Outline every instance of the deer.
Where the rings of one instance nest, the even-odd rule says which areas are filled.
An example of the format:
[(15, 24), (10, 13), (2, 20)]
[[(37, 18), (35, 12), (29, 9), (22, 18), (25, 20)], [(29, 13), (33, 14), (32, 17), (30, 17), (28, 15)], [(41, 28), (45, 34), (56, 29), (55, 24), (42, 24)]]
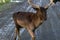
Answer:
[(31, 5), (34, 10), (36, 10), (36, 13), (30, 12), (22, 12), (20, 11), (13, 13), (13, 19), (16, 27), (15, 28), (14, 40), (16, 40), (17, 35), (18, 36), (18, 40), (20, 40), (20, 32), (19, 32), (21, 28), (25, 28), (28, 32), (30, 35), (32, 40), (35, 40), (35, 33), (34, 33), (37, 28), (45, 21), (47, 20), (47, 13), (46, 15), (47, 11), (48, 8), (50, 8), (48, 7), (52, 5), (52, 1), (50, 0), (50, 3), (44, 7), (40, 7), (39, 5), (35, 4), (32, 3), (32, 0), (28, 0), (28, 4)]

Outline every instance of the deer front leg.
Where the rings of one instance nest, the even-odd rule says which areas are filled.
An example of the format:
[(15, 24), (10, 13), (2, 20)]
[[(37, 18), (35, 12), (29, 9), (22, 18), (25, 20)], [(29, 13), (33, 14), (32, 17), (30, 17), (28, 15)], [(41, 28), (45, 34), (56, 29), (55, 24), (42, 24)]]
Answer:
[(27, 29), (32, 38), (32, 40), (35, 40), (35, 35), (33, 31), (29, 29)]

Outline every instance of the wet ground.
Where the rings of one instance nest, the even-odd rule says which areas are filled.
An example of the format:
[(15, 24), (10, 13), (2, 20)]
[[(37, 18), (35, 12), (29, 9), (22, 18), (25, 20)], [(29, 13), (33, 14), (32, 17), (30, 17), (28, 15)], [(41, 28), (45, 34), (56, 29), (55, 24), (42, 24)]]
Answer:
[[(47, 19), (40, 27), (39, 25), (39, 29), (38, 27), (35, 32), (36, 36), (36, 40), (60, 40), (60, 3), (58, 2), (54, 5), (49, 7), (47, 11)], [(14, 6), (11, 8), (7, 10), (4, 10), (0, 12), (0, 40), (13, 40), (14, 30), (15, 27), (14, 22), (12, 16), (13, 13), (19, 11), (23, 11), (28, 12), (26, 11), (33, 12), (35, 11), (31, 8), (32, 7), (28, 5), (27, 2), (23, 2), (25, 3), (18, 3)], [(28, 32), (26, 32), (28, 31), (24, 29), (22, 30), (21, 31), (21, 40), (31, 40), (31, 38)], [(40, 4), (39, 2), (41, 1), (35, 3)], [(45, 2), (45, 1), (44, 0), (44, 2)], [(42, 3), (43, 3), (43, 2), (42, 1)]]

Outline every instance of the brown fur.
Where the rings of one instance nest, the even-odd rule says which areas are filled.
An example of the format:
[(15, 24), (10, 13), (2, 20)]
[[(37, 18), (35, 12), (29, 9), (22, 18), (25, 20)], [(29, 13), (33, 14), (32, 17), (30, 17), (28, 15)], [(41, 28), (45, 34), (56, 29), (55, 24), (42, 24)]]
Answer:
[[(34, 25), (33, 29), (32, 28), (31, 26), (31, 28), (29, 27), (29, 28), (33, 30), (34, 30), (35, 27), (38, 27), (39, 23), (40, 25), (45, 19), (46, 21), (46, 10), (45, 9), (41, 7), (41, 9), (38, 9), (36, 13), (28, 12), (17, 12), (13, 14), (13, 17), (16, 23), (17, 24), (24, 28), (28, 27), (29, 26), (28, 25), (33, 24)], [(19, 26), (19, 28), (20, 28), (20, 27)]]
[[(15, 32), (18, 33), (19, 33), (19, 29), (22, 28), (26, 28), (27, 29), (31, 36), (32, 38), (34, 36), (35, 38), (34, 33), (31, 32), (34, 32), (37, 27), (38, 29), (38, 26), (42, 24), (47, 18), (46, 13), (46, 9), (42, 7), (39, 8), (41, 9), (34, 8), (37, 12), (36, 13), (30, 12), (17, 12), (13, 14), (13, 18), (16, 26), (17, 31)], [(16, 36), (15, 36), (15, 40), (16, 40)], [(18, 34), (14, 34), (16, 35)], [(34, 40), (33, 38), (32, 40)]]
[(19, 32), (20, 28), (24, 28), (27, 29), (27, 30), (31, 36), (32, 40), (35, 40), (35, 33), (33, 32), (37, 29), (36, 28), (40, 27), (38, 26), (41, 25), (47, 18), (46, 9), (47, 11), (48, 7), (52, 5), (53, 3), (54, 5), (53, 0), (50, 0), (50, 3), (44, 7), (41, 7), (38, 5), (31, 3), (32, 0), (28, 0), (28, 2), (32, 7), (35, 11), (36, 9), (36, 13), (30, 12), (17, 12), (13, 14), (13, 19), (15, 23), (16, 26), (15, 31), (14, 39), (16, 40), (17, 34), (18, 36), (18, 40), (20, 40), (20, 34), (19, 36), (20, 33)]

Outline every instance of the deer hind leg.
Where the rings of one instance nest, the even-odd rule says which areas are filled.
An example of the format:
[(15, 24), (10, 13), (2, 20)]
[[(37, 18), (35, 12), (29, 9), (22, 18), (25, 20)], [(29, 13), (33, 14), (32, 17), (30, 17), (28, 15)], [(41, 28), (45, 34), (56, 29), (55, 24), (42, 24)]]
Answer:
[(33, 31), (31, 29), (27, 28), (27, 30), (32, 38), (32, 40), (35, 40), (35, 35)]
[(14, 40), (16, 40), (17, 36), (17, 28), (15, 28), (14, 35)]
[(20, 36), (19, 27), (17, 32), (18, 40), (20, 40)]
[(16, 25), (14, 37), (14, 40), (16, 40), (16, 39), (18, 35), (18, 40), (20, 40), (20, 34), (19, 30), (21, 29), (17, 28), (20, 26)]

